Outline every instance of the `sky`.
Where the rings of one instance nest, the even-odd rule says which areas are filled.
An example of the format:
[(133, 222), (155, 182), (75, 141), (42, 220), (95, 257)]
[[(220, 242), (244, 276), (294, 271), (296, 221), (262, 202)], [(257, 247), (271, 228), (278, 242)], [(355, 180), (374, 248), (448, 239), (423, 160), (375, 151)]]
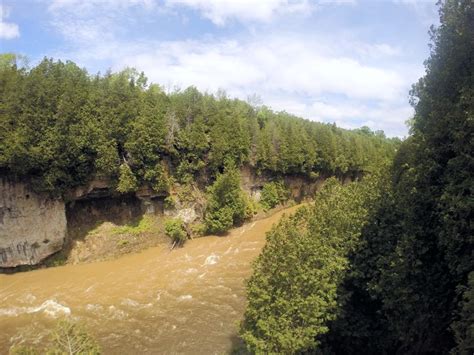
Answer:
[(413, 116), (413, 110), (408, 103), (410, 86), (424, 75), (423, 61), (429, 56), (429, 27), (439, 22), (435, 1), (419, 0), (134, 0), (0, 0), (0, 52), (12, 52), (28, 56), (31, 67), (45, 57), (73, 61), (93, 74), (110, 69), (115, 72), (129, 66), (144, 71), (150, 82), (158, 83), (167, 91), (194, 86), (211, 94), (223, 89), (228, 96), (244, 99), (257, 96), (262, 103), (278, 111), (285, 111), (311, 120), (334, 123), (341, 127), (354, 128), (365, 125), (374, 130), (384, 130), (388, 136), (406, 137), (408, 131), (405, 122)]

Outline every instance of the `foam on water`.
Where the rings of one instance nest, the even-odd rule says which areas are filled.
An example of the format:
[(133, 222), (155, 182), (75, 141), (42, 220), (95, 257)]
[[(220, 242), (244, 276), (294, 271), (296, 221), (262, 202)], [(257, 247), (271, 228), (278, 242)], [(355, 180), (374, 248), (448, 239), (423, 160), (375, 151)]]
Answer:
[(103, 309), (103, 307), (101, 305), (97, 304), (87, 304), (85, 308), (86, 308), (87, 311), (96, 312), (102, 311)]
[(71, 314), (71, 310), (67, 307), (58, 303), (53, 300), (47, 300), (39, 307), (34, 311), (42, 311), (46, 314), (50, 316), (55, 318), (58, 315), (69, 315)]
[(68, 315), (72, 314), (70, 308), (63, 305), (59, 303), (54, 300), (47, 300), (39, 306), (35, 307), (22, 307), (0, 308), (0, 316), (17, 316), (21, 314), (25, 314), (38, 313), (42, 312), (46, 315), (50, 317), (55, 318), (60, 315)]
[(151, 303), (144, 304), (140, 303), (139, 302), (129, 298), (126, 298), (122, 300), (121, 304), (128, 307), (140, 309), (152, 307), (153, 304)]
[(126, 298), (122, 300), (121, 304), (127, 306), (135, 307), (139, 306), (139, 303), (137, 301), (127, 298)]
[(189, 268), (184, 272), (187, 274), (196, 273), (198, 270), (195, 268)]
[(217, 255), (213, 253), (207, 257), (204, 263), (204, 265), (213, 265), (217, 263), (220, 257)]
[(187, 300), (191, 300), (193, 298), (192, 295), (183, 295), (179, 297), (178, 298), (179, 301)]
[(125, 319), (128, 315), (127, 313), (122, 310), (115, 307), (116, 306), (111, 305), (108, 309), (110, 314), (113, 319), (121, 319), (119, 320)]

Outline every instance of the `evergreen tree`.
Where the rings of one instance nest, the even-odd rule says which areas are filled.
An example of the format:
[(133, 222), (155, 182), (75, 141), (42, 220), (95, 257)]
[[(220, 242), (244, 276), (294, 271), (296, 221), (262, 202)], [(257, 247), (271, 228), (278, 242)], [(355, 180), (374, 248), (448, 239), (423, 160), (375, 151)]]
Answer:
[(380, 177), (368, 177), (361, 183), (352, 183), (344, 187), (334, 179), (328, 180), (323, 188), (316, 196), (314, 206), (300, 209), (294, 216), (284, 219), (268, 233), (266, 245), (254, 266), (254, 272), (247, 285), (248, 305), (241, 328), (241, 335), (251, 352), (260, 353), (295, 353), (309, 351), (319, 346), (321, 336), (329, 331), (329, 322), (337, 317), (344, 299), (338, 299), (338, 289), (349, 266), (348, 254), (357, 248), (362, 229), (366, 224), (371, 211), (380, 195)]
[(205, 222), (209, 233), (222, 233), (226, 231), (234, 225), (242, 223), (247, 216), (247, 200), (240, 186), (240, 175), (238, 171), (232, 163), (228, 163), (223, 174), (218, 175), (214, 184), (209, 187), (208, 192), (208, 204), (205, 215)]

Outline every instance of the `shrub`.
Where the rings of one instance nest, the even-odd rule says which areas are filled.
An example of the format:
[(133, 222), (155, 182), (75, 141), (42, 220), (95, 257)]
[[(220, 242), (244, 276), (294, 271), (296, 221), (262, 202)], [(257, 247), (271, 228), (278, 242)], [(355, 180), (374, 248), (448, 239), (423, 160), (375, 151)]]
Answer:
[(205, 224), (198, 222), (196, 223), (195, 223), (191, 226), (191, 230), (194, 236), (204, 236), (206, 232), (207, 229)]
[(138, 187), (138, 182), (129, 165), (125, 163), (124, 163), (120, 165), (119, 172), (119, 182), (117, 187), (117, 191), (124, 193), (129, 192), (136, 191)]
[(260, 203), (265, 210), (271, 209), (272, 208), (288, 199), (288, 192), (283, 183), (284, 182), (270, 182), (264, 184), (261, 195), (261, 199)]
[(56, 328), (51, 335), (52, 345), (47, 352), (48, 355), (77, 354), (97, 355), (101, 353), (100, 347), (97, 343), (85, 330), (81, 325), (68, 321), (63, 320), (59, 322)]
[(165, 198), (164, 203), (166, 209), (171, 209), (175, 208), (177, 202), (175, 197), (171, 195), (170, 195)]
[(259, 207), (258, 203), (249, 196), (245, 194), (244, 193), (245, 201), (245, 216), (246, 218), (250, 218), (257, 214)]
[(230, 229), (233, 224), (233, 212), (232, 208), (228, 207), (222, 207), (224, 208), (210, 210), (210, 212), (206, 214), (206, 221), (207, 231), (210, 233), (214, 233), (218, 234), (223, 233)]
[(184, 222), (179, 218), (174, 218), (176, 219), (171, 219), (166, 221), (165, 224), (165, 234), (172, 239), (173, 243), (178, 243), (176, 244), (181, 245), (186, 241), (187, 237), (187, 234), (184, 226)]
[(41, 354), (54, 355), (62, 355), (66, 354), (71, 355), (81, 355), (85, 354), (90, 355), (97, 355), (101, 354), (101, 350), (98, 344), (85, 330), (82, 325), (66, 320), (62, 320), (57, 323), (56, 328), (50, 333), (50, 341), (47, 349), (38, 349), (35, 347), (24, 345), (18, 345), (11, 348), (9, 352), (12, 355), (37, 355)]
[(222, 233), (226, 231), (236, 224), (243, 222), (248, 216), (249, 211), (248, 206), (248, 199), (240, 186), (240, 175), (237, 169), (232, 165), (228, 165), (224, 173), (218, 175), (213, 185), (208, 188), (208, 206), (206, 211), (205, 222), (209, 233)]

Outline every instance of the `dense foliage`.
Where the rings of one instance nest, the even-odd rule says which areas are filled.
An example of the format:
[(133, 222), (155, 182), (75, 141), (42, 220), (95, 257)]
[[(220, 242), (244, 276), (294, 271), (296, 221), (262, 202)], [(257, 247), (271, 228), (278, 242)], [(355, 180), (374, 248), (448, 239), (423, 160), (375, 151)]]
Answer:
[(260, 171), (280, 175), (318, 173), (328, 175), (370, 170), (371, 164), (381, 157), (392, 154), (397, 141), (386, 139), (381, 132), (374, 133), (367, 129), (348, 131), (331, 125), (307, 121), (282, 112), (276, 113), (265, 107), (256, 107), (240, 100), (230, 99), (221, 92), (217, 95), (203, 94), (193, 87), (167, 94), (157, 84), (148, 84), (145, 75), (130, 68), (117, 73), (108, 72), (103, 75), (91, 75), (73, 63), (45, 59), (36, 66), (30, 69), (19, 64), (21, 58), (10, 54), (0, 56), (0, 169), (9, 174), (31, 178), (36, 190), (47, 191), (59, 194), (72, 187), (83, 184), (94, 177), (110, 178), (120, 192), (130, 192), (145, 184), (159, 192), (166, 192), (174, 180), (184, 183), (204, 177), (213, 180), (224, 168), (225, 162), (230, 161), (238, 168), (245, 163)]
[(333, 188), (330, 194), (319, 194), (315, 207), (300, 211), (296, 216), (283, 222), (268, 235), (268, 243), (258, 261), (248, 287), (249, 305), (242, 327), (242, 335), (249, 349), (255, 352), (278, 352), (293, 353), (305, 351), (326, 353), (411, 354), (472, 354), (474, 350), (474, 243), (473, 222), (474, 200), (472, 196), (474, 163), (474, 4), (471, 0), (448, 0), (440, 4), (440, 26), (432, 31), (432, 53), (426, 64), (426, 75), (413, 87), (412, 94), (415, 116), (411, 123), (411, 136), (400, 146), (389, 173), (384, 174), (388, 184), (380, 184), (370, 192), (361, 187)]
[(238, 170), (231, 164), (225, 168), (224, 174), (218, 174), (215, 183), (208, 188), (208, 204), (205, 217), (205, 221), (208, 233), (222, 233), (226, 231), (234, 225), (242, 223), (246, 218), (251, 217), (251, 207), (247, 197), (240, 187), (240, 176)]
[(187, 234), (183, 220), (179, 218), (173, 218), (175, 219), (170, 219), (165, 222), (165, 233), (168, 237), (172, 239), (173, 243), (180, 245), (184, 243), (188, 237)]
[(261, 192), (261, 196), (260, 203), (263, 207), (266, 210), (270, 209), (281, 203), (285, 202), (288, 198), (289, 194), (283, 182), (281, 181), (273, 181), (264, 184)]
[(336, 179), (329, 179), (321, 191), (317, 193), (313, 206), (300, 209), (294, 216), (282, 220), (267, 236), (267, 243), (261, 255), (256, 262), (254, 272), (248, 284), (248, 294), (249, 304), (246, 311), (241, 333), (250, 350), (257, 353), (292, 353), (312, 349), (319, 345), (318, 336), (328, 332), (328, 322), (336, 318), (341, 301), (337, 297), (337, 291), (349, 266), (348, 254), (356, 248), (364, 225), (368, 222), (369, 214), (380, 195), (380, 179), (375, 175), (364, 179), (362, 183), (355, 182), (343, 187)]

